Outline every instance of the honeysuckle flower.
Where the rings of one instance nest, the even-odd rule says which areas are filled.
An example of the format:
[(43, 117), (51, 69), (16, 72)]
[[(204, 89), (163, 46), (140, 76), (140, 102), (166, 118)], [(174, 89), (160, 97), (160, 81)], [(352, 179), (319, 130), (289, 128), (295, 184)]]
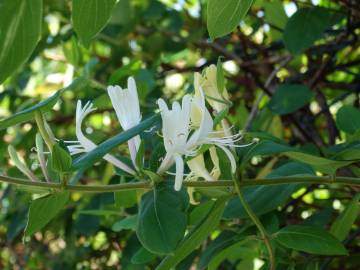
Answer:
[(217, 181), (220, 175), (220, 164), (218, 156), (216, 152), (216, 148), (214, 147), (210, 147), (209, 151), (210, 153), (210, 157), (213, 164), (213, 167), (210, 173), (205, 166), (205, 163), (203, 154), (199, 154), (199, 155), (187, 161), (187, 164), (191, 171), (191, 173), (187, 179), (191, 179), (195, 180), (199, 177), (201, 177), (207, 181)]
[[(77, 141), (65, 141), (69, 144), (68, 147), (70, 154), (74, 155), (77, 154), (92, 151), (97, 145), (85, 136), (82, 131), (81, 127), (83, 121), (87, 115), (96, 110), (91, 102), (87, 102), (83, 108), (81, 102), (79, 99), (77, 103), (76, 114), (76, 133)], [(117, 167), (130, 174), (135, 174), (135, 171), (127, 165), (112, 155), (107, 153), (103, 158)]]
[(197, 72), (194, 75), (194, 86), (196, 93), (200, 88), (204, 91), (207, 100), (211, 107), (218, 113), (227, 108), (228, 105), (225, 103), (229, 103), (229, 96), (227, 91), (225, 88), (221, 94), (217, 85), (217, 67), (213, 64), (204, 70), (204, 76)]
[(191, 100), (191, 95), (185, 95), (182, 100), (182, 106), (178, 102), (174, 102), (170, 111), (163, 99), (159, 99), (158, 102), (162, 119), (162, 130), (164, 143), (166, 154), (158, 170), (158, 173), (162, 173), (168, 169), (175, 160), (176, 165), (175, 190), (180, 190), (181, 188), (183, 178), (184, 166), (183, 155), (190, 155), (194, 154), (193, 150), (188, 147), (188, 139), (190, 131), (190, 122)]
[[(175, 162), (176, 167), (175, 186), (175, 190), (180, 190), (182, 184), (184, 172), (184, 163), (183, 156), (195, 156), (199, 148), (204, 144), (214, 145), (222, 149), (229, 158), (231, 164), (232, 174), (236, 169), (236, 162), (232, 152), (226, 147), (234, 146), (234, 142), (239, 139), (238, 135), (234, 136), (219, 137), (217, 132), (213, 130), (213, 120), (205, 105), (205, 97), (200, 87), (199, 95), (192, 97), (186, 94), (183, 98), (181, 107), (178, 102), (174, 102), (170, 111), (163, 99), (159, 99), (158, 102), (162, 119), (162, 129), (164, 144), (166, 152), (165, 157), (158, 170), (158, 173), (163, 173)], [(191, 136), (189, 132), (194, 130)], [(195, 166), (199, 164), (191, 164)]]
[[(139, 124), (141, 120), (141, 116), (138, 95), (135, 81), (133, 77), (129, 77), (127, 84), (128, 89), (123, 89), (119, 86), (108, 86), (107, 90), (118, 119), (123, 130), (127, 130)], [(141, 140), (139, 134), (128, 141), (128, 145), (131, 158), (134, 166), (136, 167), (136, 158), (137, 152), (140, 146)]]

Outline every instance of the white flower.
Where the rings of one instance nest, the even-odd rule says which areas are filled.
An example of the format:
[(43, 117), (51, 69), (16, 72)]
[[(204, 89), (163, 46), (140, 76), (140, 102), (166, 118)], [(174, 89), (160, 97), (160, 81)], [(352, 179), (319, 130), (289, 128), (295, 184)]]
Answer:
[[(182, 102), (182, 107), (178, 102), (174, 102), (172, 106), (172, 110), (169, 110), (165, 102), (161, 99), (157, 100), (162, 118), (162, 130), (166, 155), (157, 172), (162, 173), (170, 167), (174, 161), (176, 165), (175, 190), (180, 190), (182, 184), (184, 172), (184, 165), (183, 156), (195, 156), (198, 149), (204, 144), (210, 144), (215, 145), (222, 149), (228, 157), (231, 163), (232, 173), (236, 171), (236, 161), (228, 146), (234, 146), (234, 142), (239, 139), (238, 135), (226, 137), (219, 137), (217, 132), (213, 130), (213, 121), (209, 112), (205, 106), (205, 97), (200, 87), (199, 95), (193, 98), (189, 95), (184, 96)], [(191, 129), (195, 130), (189, 137)], [(189, 166), (198, 166), (193, 163)], [(191, 124), (190, 118), (193, 120)], [(206, 178), (211, 179), (206, 176)]]
[(163, 99), (159, 99), (158, 102), (162, 119), (162, 130), (166, 155), (158, 170), (159, 173), (166, 171), (172, 164), (175, 160), (176, 166), (175, 190), (180, 190), (182, 184), (184, 167), (184, 162), (182, 158), (183, 155), (189, 155), (194, 153), (188, 148), (188, 139), (190, 131), (190, 122), (191, 100), (191, 95), (185, 95), (182, 100), (182, 106), (178, 102), (174, 102), (170, 111)]
[[(76, 133), (77, 141), (65, 141), (69, 144), (68, 148), (71, 154), (74, 155), (80, 153), (87, 152), (91, 151), (96, 148), (97, 145), (89, 139), (84, 135), (81, 128), (83, 120), (87, 115), (96, 110), (91, 102), (87, 102), (83, 108), (81, 102), (79, 99), (77, 103), (76, 114)], [(112, 155), (107, 153), (103, 158), (117, 167), (121, 169), (130, 174), (135, 174), (135, 171), (127, 165)]]
[[(140, 108), (137, 90), (134, 78), (129, 76), (128, 80), (127, 89), (123, 89), (119, 86), (108, 86), (107, 90), (118, 119), (123, 130), (127, 130), (139, 124), (141, 120)], [(128, 143), (130, 154), (133, 164), (136, 168), (136, 157), (141, 141), (140, 136), (138, 135), (129, 140)]]

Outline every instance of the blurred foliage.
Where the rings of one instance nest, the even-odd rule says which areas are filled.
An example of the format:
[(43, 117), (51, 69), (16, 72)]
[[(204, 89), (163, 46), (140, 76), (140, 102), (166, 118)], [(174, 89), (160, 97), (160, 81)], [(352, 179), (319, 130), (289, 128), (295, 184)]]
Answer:
[[(76, 100), (93, 101), (97, 110), (88, 117), (86, 133), (94, 142), (99, 143), (120, 133), (121, 129), (106, 92), (106, 85), (125, 85), (128, 77), (133, 76), (137, 83), (143, 120), (157, 109), (156, 99), (162, 97), (175, 101), (193, 90), (193, 73), (221, 60), (232, 107), (225, 116), (235, 130), (247, 129), (245, 141), (257, 137), (261, 143), (238, 149), (244, 178), (273, 178), (300, 174), (319, 175), (336, 171), (336, 176), (359, 177), (360, 141), (359, 93), (360, 89), (360, 8), (356, 0), (274, 0), (238, 1), (245, 6), (237, 6), (234, 1), (188, 0), (105, 0), (97, 6), (95, 1), (72, 0), (15, 1), (0, 0), (0, 117), (5, 120), (0, 122), (0, 175), (24, 178), (9, 159), (7, 148), (11, 143), (35, 174), (42, 175), (33, 149), (37, 130), (34, 111), (28, 108), (34, 105), (43, 112), (55, 137), (64, 140), (74, 140)], [(0, 269), (156, 269), (164, 269), (178, 259), (176, 269), (268, 269), (266, 249), (256, 234), (256, 229), (238, 199), (233, 196), (225, 206), (224, 196), (229, 189), (195, 189), (189, 206), (186, 198), (169, 207), (179, 219), (163, 220), (175, 227), (167, 227), (174, 239), (167, 239), (176, 256), (164, 255), (169, 247), (155, 242), (156, 235), (146, 231), (141, 235), (135, 233), (139, 217), (154, 214), (138, 210), (155, 201), (142, 190), (94, 194), (72, 192), (63, 210), (53, 199), (32, 189), (0, 183)], [(245, 197), (268, 231), (275, 234), (277, 269), (360, 269), (359, 186), (311, 184), (284, 184), (244, 188)], [(99, 162), (85, 170), (79, 169), (68, 181), (72, 184), (115, 184), (133, 181), (106, 162)], [(144, 154), (148, 168), (155, 169), (164, 151), (155, 130), (141, 134), (145, 144)], [(50, 215), (38, 217), (29, 229), (37, 233), (24, 233), (28, 218), (28, 212), (37, 209)], [(71, 162), (60, 143), (55, 146), (60, 156), (66, 156), (66, 164), (53, 163), (57, 171), (68, 171)], [(326, 253), (315, 241), (316, 237), (322, 237), (337, 247), (335, 252)], [(221, 179), (229, 179), (229, 166), (219, 152), (221, 162)], [(293, 231), (307, 234), (306, 238), (288, 240)], [(116, 147), (117, 153), (128, 156), (126, 144)], [(157, 244), (161, 255), (151, 253), (146, 247)], [(185, 232), (195, 232), (196, 240), (190, 244), (188, 235), (183, 239)], [(56, 93), (55, 101), (40, 102)], [(40, 197), (36, 202), (45, 201), (46, 207), (30, 202)], [(346, 254), (339, 240), (347, 248), (348, 256), (330, 256)], [(210, 156), (205, 154), (205, 164), (210, 166)], [(163, 191), (166, 200), (174, 191)], [(247, 4), (251, 6), (245, 17)], [(188, 224), (180, 224), (185, 218)]]

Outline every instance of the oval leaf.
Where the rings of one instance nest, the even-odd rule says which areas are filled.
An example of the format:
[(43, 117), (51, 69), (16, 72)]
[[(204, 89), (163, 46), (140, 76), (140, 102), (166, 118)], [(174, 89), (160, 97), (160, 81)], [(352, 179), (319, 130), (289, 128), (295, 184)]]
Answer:
[(305, 49), (309, 47), (317, 40), (322, 37), (324, 31), (332, 26), (335, 22), (341, 18), (339, 15), (325, 8), (316, 7), (314, 8), (303, 8), (294, 13), (288, 21), (283, 33), (285, 47), (293, 54), (299, 54)]
[(239, 25), (240, 22), (246, 14), (251, 6), (253, 0), (225, 0), (221, 1), (217, 0), (209, 0), (207, 8), (207, 26), (210, 37), (212, 39), (223, 36), (233, 31), (235, 27)]
[(295, 84), (284, 84), (277, 88), (268, 105), (270, 110), (278, 114), (282, 115), (291, 113), (296, 111), (307, 104), (313, 96), (313, 94), (309, 88), (303, 85)]
[(310, 226), (291, 225), (282, 229), (275, 234), (275, 240), (282, 245), (289, 248), (305, 252), (312, 254), (323, 255), (348, 255), (346, 250), (339, 240), (338, 240), (332, 235), (320, 227)]
[(104, 28), (106, 24), (109, 20), (111, 16), (116, 0), (72, 0), (72, 23), (75, 31), (84, 45), (89, 46), (91, 39)]
[(1, 17), (0, 15), (0, 24), (1, 28), (0, 33), (0, 84), (22, 64), (29, 58), (40, 38), (42, 19), (42, 0), (34, 0), (30, 1), (24, 0), (4, 0), (0, 2)]
[(345, 132), (349, 134), (353, 134), (359, 130), (360, 128), (360, 111), (354, 107), (353, 106), (345, 105), (340, 108), (336, 115), (336, 123), (338, 128)]
[(138, 224), (136, 230), (137, 236), (144, 247), (153, 253), (160, 254), (168, 254), (173, 252), (177, 245), (184, 235), (187, 223), (187, 216), (186, 211), (188, 207), (188, 198), (187, 193), (183, 190), (178, 192), (174, 190), (172, 186), (162, 184), (152, 190), (146, 193), (142, 196), (138, 217)]
[(30, 206), (27, 225), (25, 231), (25, 236), (30, 236), (34, 233), (40, 230), (52, 220), (65, 206), (69, 199), (69, 192), (63, 192), (59, 193), (55, 193), (40, 198), (33, 201)]
[(173, 255), (170, 255), (164, 258), (162, 262), (158, 266), (155, 270), (166, 270), (171, 269), (179, 263), (185, 258), (202, 243), (217, 226), (222, 216), (224, 210), (225, 204), (229, 198), (225, 196), (226, 197), (219, 198), (214, 204), (212, 208), (202, 222), (191, 231), (186, 237), (179, 245), (175, 251)]

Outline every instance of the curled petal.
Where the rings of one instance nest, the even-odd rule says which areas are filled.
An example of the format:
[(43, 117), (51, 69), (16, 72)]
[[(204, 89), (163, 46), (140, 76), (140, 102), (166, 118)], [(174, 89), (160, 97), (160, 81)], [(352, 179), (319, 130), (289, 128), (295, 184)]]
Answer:
[[(77, 103), (76, 114), (76, 134), (78, 141), (69, 142), (71, 144), (67, 147), (72, 155), (87, 152), (91, 151), (98, 146), (84, 135), (81, 128), (82, 122), (87, 115), (94, 111), (93, 104), (89, 102), (84, 105), (83, 109), (80, 99)], [(125, 164), (110, 154), (105, 154), (104, 159), (111, 163), (115, 166), (121, 169), (130, 174), (135, 174), (135, 171)]]

